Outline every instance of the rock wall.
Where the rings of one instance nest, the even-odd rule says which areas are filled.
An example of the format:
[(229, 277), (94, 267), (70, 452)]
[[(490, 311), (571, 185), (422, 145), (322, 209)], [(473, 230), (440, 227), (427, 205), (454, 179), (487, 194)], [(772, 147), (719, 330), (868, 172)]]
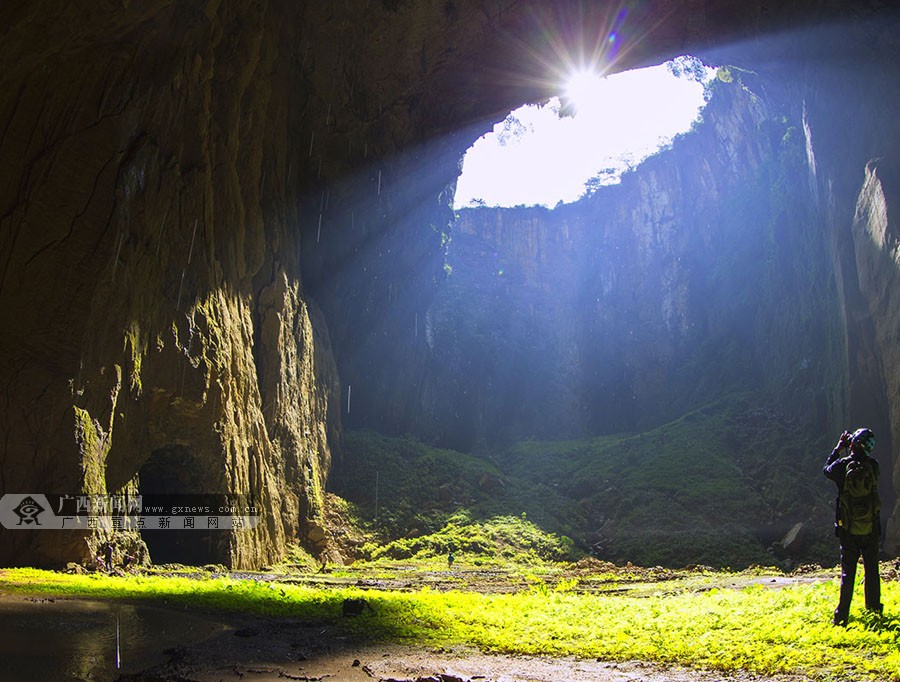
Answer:
[(841, 381), (839, 305), (828, 250), (818, 235), (820, 227), (806, 159), (799, 107), (765, 97), (765, 83), (754, 75), (731, 68), (715, 85), (701, 125), (623, 178), (621, 184), (600, 189), (576, 203), (556, 208), (472, 209), (461, 210), (449, 251), (452, 274), (429, 314), (434, 363), (433, 384), (423, 407), (435, 416), (434, 436), (465, 450), (479, 442), (500, 443), (531, 437), (566, 437), (651, 428), (730, 391), (756, 391), (783, 405), (809, 435), (825, 429), (841, 411), (830, 396), (831, 384)]
[(900, 532), (897, 499), (900, 466), (896, 449), (900, 413), (894, 372), (899, 348), (895, 342), (900, 318), (895, 314), (897, 269), (895, 220), (892, 216), (900, 187), (894, 169), (898, 151), (897, 118), (889, 113), (900, 107), (895, 61), (900, 55), (900, 45), (893, 33), (899, 24), (896, 15), (886, 15), (882, 22), (864, 22), (848, 35), (840, 25), (814, 30), (815, 42), (807, 40), (807, 45), (843, 45), (843, 49), (827, 56), (821, 49), (808, 49), (802, 60), (784, 65), (787, 73), (773, 68), (774, 74), (795, 78), (795, 92), (802, 96), (811, 170), (823, 228), (822, 237), (830, 250), (841, 307), (841, 381), (834, 384), (833, 393), (839, 406), (845, 429), (868, 424), (878, 436), (876, 453), (882, 465), (881, 493), (886, 505), (883, 514), (888, 526), (884, 549), (893, 556), (900, 552)]
[[(883, 434), (878, 443), (899, 443), (898, 412), (900, 408), (900, 357), (897, 350), (900, 339), (900, 299), (900, 257), (896, 221), (891, 221), (889, 206), (897, 206), (896, 201), (889, 201), (886, 193), (898, 188), (889, 163), (874, 159), (866, 166), (864, 182), (859, 194), (853, 226), (853, 234), (860, 290), (865, 300), (859, 308), (853, 308), (848, 312), (855, 313), (850, 325), (864, 325), (864, 329), (873, 335), (867, 340), (873, 347), (864, 347), (872, 354), (859, 352), (858, 360), (862, 371), (852, 375), (862, 406), (879, 397), (883, 401), (872, 410), (880, 418)], [(892, 494), (885, 495), (883, 490), (882, 497), (893, 502), (893, 506), (887, 505), (884, 515), (887, 520), (886, 550), (895, 556), (900, 550), (900, 503)], [(894, 491), (900, 491), (900, 467), (895, 456), (891, 479), (882, 482), (882, 488), (892, 482)], [(882, 462), (889, 450), (880, 448)]]
[[(289, 145), (290, 83), (280, 70), (285, 19), (266, 4), (205, 6), (150, 1), (120, 8), (42, 3), (6, 14), (4, 48), (1, 154), (5, 170), (0, 188), (0, 250), (2, 254), (2, 440), (0, 492), (99, 493), (122, 492), (244, 493), (258, 499), (264, 511), (257, 530), (215, 534), (201, 560), (248, 568), (275, 560), (320, 517), (330, 451), (340, 427), (337, 376), (324, 323), (300, 283), (296, 206), (284, 200), (293, 150)], [(54, 564), (89, 560), (108, 536), (44, 531), (3, 533), (1, 562)], [(173, 470), (167, 490), (149, 490), (140, 477), (155, 465)], [(121, 536), (115, 541), (133, 550), (139, 539)]]

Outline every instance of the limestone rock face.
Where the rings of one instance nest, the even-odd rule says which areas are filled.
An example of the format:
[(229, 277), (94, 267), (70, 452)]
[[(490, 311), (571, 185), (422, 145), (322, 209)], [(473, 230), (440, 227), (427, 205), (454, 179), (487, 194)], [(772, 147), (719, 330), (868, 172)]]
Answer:
[[(874, 160), (867, 165), (856, 208), (853, 230), (860, 287), (871, 315), (873, 330), (874, 357), (881, 359), (880, 371), (871, 371), (871, 376), (883, 378), (881, 382), (866, 385), (862, 390), (883, 394), (891, 427), (889, 442), (900, 443), (900, 434), (897, 430), (900, 419), (900, 355), (897, 350), (900, 343), (900, 244), (897, 223), (889, 218), (889, 206), (896, 206), (896, 202), (889, 202), (886, 193), (896, 186), (891, 162)], [(894, 500), (893, 508), (886, 504), (882, 515), (888, 520), (887, 537), (889, 551), (896, 554), (900, 540), (900, 501)], [(883, 480), (880, 485), (883, 491), (900, 490), (900, 466), (893, 468), (893, 481)], [(885, 450), (879, 448), (881, 462), (885, 460)]]
[[(295, 207), (283, 201), (289, 164), (287, 83), (277, 74), (284, 19), (264, 4), (213, 8), (151, 2), (116, 8), (94, 5), (82, 16), (70, 5), (45, 3), (7, 15), (3, 54), (3, 180), (0, 184), (2, 272), (2, 333), (3, 420), (2, 491), (70, 493), (244, 493), (258, 500), (263, 510), (257, 530), (214, 534), (201, 561), (251, 567), (280, 558), (287, 543), (301, 539), (305, 524), (320, 517), (330, 451), (339, 430), (338, 381), (325, 324), (301, 287)], [(5, 533), (0, 561), (54, 564), (91, 558), (104, 534)]]
[(504, 209), (476, 208), (461, 211), (448, 257), (454, 271), (429, 314), (434, 358), (432, 390), (423, 408), (435, 412), (435, 435), (464, 450), (474, 443), (649, 429), (734, 390), (755, 390), (777, 396), (803, 425), (827, 425), (827, 377), (839, 377), (839, 357), (825, 340), (839, 340), (839, 310), (827, 248), (820, 238), (798, 110), (763, 96), (763, 82), (746, 74), (738, 81), (717, 83), (698, 129), (625, 176), (620, 184), (599, 189), (578, 202), (549, 211), (540, 207)]
[[(718, 45), (746, 63), (763, 68), (795, 47), (772, 49), (757, 38), (771, 30), (845, 17), (865, 19), (880, 11), (884, 3), (760, 2), (640, 2), (621, 11), (620, 3), (361, 0), (332, 3), (269, 0), (247, 3), (104, 0), (86, 3), (36, 0), (0, 9), (0, 492), (104, 493), (121, 491), (238, 492), (256, 495), (265, 510), (258, 530), (212, 535), (200, 560), (250, 568), (279, 558), (291, 543), (322, 527), (322, 496), (331, 450), (337, 446), (342, 420), (396, 431), (416, 428), (429, 350), (424, 318), (442, 271), (443, 246), (459, 159), (473, 141), (517, 105), (554, 94), (561, 45), (592, 46), (602, 34), (615, 71)], [(787, 73), (808, 97), (810, 139), (841, 137), (832, 154), (817, 150), (816, 188), (829, 219), (826, 239), (843, 248), (869, 159), (890, 156), (897, 125), (887, 105), (872, 107), (865, 131), (845, 136), (850, 116), (830, 132), (831, 93), (842, 92), (839, 76), (804, 71), (820, 55), (812, 50)], [(90, 559), (107, 538), (99, 534), (1, 532), (0, 563), (62, 564)], [(861, 45), (883, 64), (896, 64), (892, 24), (879, 18), (874, 27), (832, 43)], [(894, 319), (880, 319), (859, 332), (859, 361), (876, 371)], [(840, 405), (854, 405), (854, 372), (847, 369)], [(852, 302), (881, 301), (863, 280)], [(835, 247), (841, 285), (854, 281)], [(870, 77), (881, 84), (896, 83), (887, 67)], [(889, 212), (897, 184), (884, 187)]]

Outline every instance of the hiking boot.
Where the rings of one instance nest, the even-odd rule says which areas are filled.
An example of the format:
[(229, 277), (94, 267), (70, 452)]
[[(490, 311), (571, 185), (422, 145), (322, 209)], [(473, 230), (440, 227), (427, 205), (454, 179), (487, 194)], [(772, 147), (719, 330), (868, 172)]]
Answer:
[(845, 627), (848, 622), (848, 616), (835, 611), (832, 619), (832, 624), (836, 626)]

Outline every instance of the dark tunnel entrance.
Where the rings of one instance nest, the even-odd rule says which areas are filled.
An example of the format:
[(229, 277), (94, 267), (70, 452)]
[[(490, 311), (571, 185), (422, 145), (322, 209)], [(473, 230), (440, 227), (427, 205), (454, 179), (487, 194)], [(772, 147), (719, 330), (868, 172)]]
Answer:
[[(146, 544), (153, 564), (176, 563), (192, 565), (203, 565), (213, 563), (222, 563), (227, 550), (228, 533), (224, 531), (206, 530), (206, 526), (191, 528), (193, 517), (184, 515), (171, 515), (171, 505), (192, 507), (203, 501), (205, 474), (201, 464), (187, 447), (172, 445), (154, 451), (139, 471), (140, 491), (144, 498), (145, 514), (148, 519), (147, 528), (140, 531), (142, 538)], [(147, 505), (168, 506), (165, 513), (147, 513)]]

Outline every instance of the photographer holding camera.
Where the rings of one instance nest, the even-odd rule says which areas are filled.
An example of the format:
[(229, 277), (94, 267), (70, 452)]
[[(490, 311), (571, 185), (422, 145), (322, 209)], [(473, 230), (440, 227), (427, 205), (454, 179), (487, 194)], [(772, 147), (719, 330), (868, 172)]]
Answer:
[(841, 582), (839, 603), (834, 613), (833, 624), (842, 626), (847, 624), (859, 557), (863, 558), (865, 574), (865, 608), (880, 614), (883, 608), (880, 599), (879, 552), (879, 541), (881, 534), (880, 509), (881, 505), (878, 489), (879, 464), (870, 456), (875, 444), (874, 432), (867, 428), (860, 428), (853, 433), (843, 432), (837, 444), (828, 458), (823, 471), (824, 475), (835, 482), (838, 488), (835, 519), (835, 532), (840, 542), (841, 556)]

